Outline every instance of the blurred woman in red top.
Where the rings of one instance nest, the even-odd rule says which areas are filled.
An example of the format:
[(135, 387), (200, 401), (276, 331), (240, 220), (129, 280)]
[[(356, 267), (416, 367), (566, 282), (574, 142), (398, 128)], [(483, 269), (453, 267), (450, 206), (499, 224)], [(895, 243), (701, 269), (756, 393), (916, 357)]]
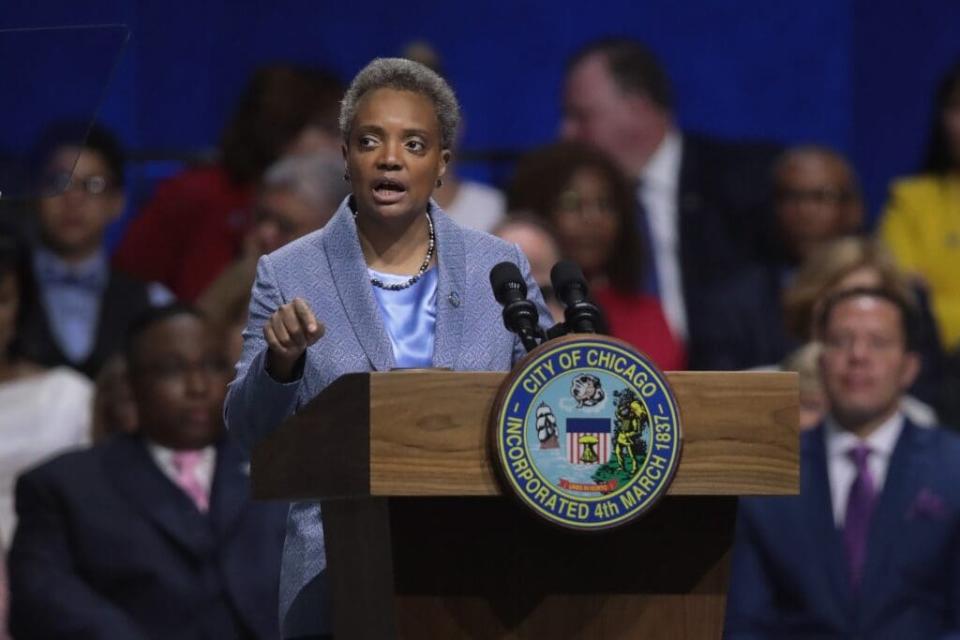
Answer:
[(542, 217), (553, 227), (565, 256), (580, 265), (591, 287), (591, 296), (604, 312), (610, 334), (626, 341), (647, 354), (664, 370), (685, 369), (686, 358), (682, 343), (672, 335), (657, 299), (640, 293), (643, 267), (642, 252), (645, 245), (634, 221), (635, 200), (628, 180), (608, 157), (595, 148), (578, 143), (562, 142), (535, 150), (521, 159), (508, 193), (508, 206), (510, 211), (527, 211)]
[(319, 69), (284, 65), (262, 67), (253, 74), (222, 136), (217, 163), (190, 168), (159, 184), (153, 196), (129, 226), (114, 257), (114, 264), (118, 269), (147, 281), (160, 281), (183, 300), (193, 301), (240, 254), (249, 222), (248, 210), (263, 172), (282, 155), (307, 153), (328, 148), (338, 152), (340, 141), (336, 123), (343, 87), (337, 78)]

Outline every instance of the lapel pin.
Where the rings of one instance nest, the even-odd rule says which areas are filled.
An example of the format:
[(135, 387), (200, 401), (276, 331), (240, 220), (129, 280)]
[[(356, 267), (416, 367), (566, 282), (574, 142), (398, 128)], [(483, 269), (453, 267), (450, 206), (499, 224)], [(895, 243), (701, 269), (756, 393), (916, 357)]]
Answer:
[(454, 307), (460, 307), (460, 298), (457, 292), (454, 291), (449, 294), (448, 299), (450, 304)]

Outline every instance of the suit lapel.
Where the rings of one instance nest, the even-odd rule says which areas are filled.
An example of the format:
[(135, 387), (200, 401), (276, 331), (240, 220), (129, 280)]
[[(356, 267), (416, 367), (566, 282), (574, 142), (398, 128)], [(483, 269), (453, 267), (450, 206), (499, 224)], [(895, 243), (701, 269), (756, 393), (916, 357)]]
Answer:
[[(129, 290), (123, 292), (115, 274), (111, 272), (109, 276), (108, 283), (100, 299), (92, 350), (84, 364), (91, 369), (97, 369), (111, 353), (113, 347), (116, 343), (116, 336), (123, 335), (129, 322), (136, 313), (132, 313), (130, 308), (134, 292)], [(137, 299), (137, 308), (142, 306)]]
[(209, 517), (219, 540), (235, 529), (235, 524), (240, 518), (249, 499), (249, 466), (235, 447), (225, 437), (217, 448), (217, 458), (212, 486)]
[(21, 337), (24, 347), (30, 357), (42, 364), (49, 365), (54, 365), (69, 361), (60, 348), (53, 334), (46, 305), (43, 300), (43, 293), (39, 284), (35, 284), (35, 297), (26, 314), (23, 333)]
[[(687, 311), (688, 331), (691, 336), (698, 336), (700, 323), (712, 322), (712, 318), (706, 317), (696, 311), (702, 300), (703, 288), (701, 282), (704, 278), (697, 267), (702, 263), (696, 253), (697, 246), (696, 237), (700, 234), (703, 200), (696, 187), (701, 182), (698, 169), (698, 160), (695, 145), (691, 145), (688, 135), (683, 137), (679, 176), (676, 198), (677, 216), (676, 226), (679, 240), (679, 263), (681, 271), (682, 293)], [(691, 360), (695, 362), (699, 354), (691, 354)]]
[(463, 305), (466, 299), (466, 260), (463, 235), (453, 222), (435, 204), (431, 203), (437, 236), (438, 276), (436, 303), (436, 324), (433, 367), (456, 369), (462, 341), (464, 316)]
[(331, 272), (333, 281), (347, 318), (364, 352), (375, 370), (389, 370), (395, 366), (391, 345), (372, 288), (360, 245), (352, 211), (345, 200), (338, 211), (328, 223), (322, 236), (323, 247)]
[(189, 497), (166, 477), (151, 456), (142, 439), (126, 436), (118, 436), (107, 444), (104, 456), (105, 473), (112, 479), (117, 491), (128, 500), (132, 508), (138, 511), (181, 547), (198, 556), (204, 555), (212, 549), (213, 541), (206, 519), (193, 505)]
[(904, 516), (908, 511), (910, 503), (920, 488), (924, 464), (923, 445), (919, 442), (920, 430), (905, 419), (903, 428), (890, 460), (885, 481), (870, 525), (861, 596), (862, 606), (865, 610), (873, 607), (882, 600), (882, 592), (890, 587), (881, 578), (888, 574), (885, 570), (896, 550), (896, 543), (902, 542), (896, 533), (902, 529)]
[(852, 602), (846, 571), (846, 561), (841, 536), (834, 519), (832, 507), (832, 499), (829, 481), (824, 430), (822, 426), (805, 439), (803, 454), (808, 463), (803, 469), (806, 474), (800, 494), (807, 496), (804, 500), (807, 518), (814, 533), (806, 539), (813, 541), (816, 548), (809, 553), (811, 560), (815, 558), (824, 564), (824, 570), (830, 587), (836, 596), (832, 599), (840, 608), (837, 612), (839, 619), (847, 619), (851, 610)]

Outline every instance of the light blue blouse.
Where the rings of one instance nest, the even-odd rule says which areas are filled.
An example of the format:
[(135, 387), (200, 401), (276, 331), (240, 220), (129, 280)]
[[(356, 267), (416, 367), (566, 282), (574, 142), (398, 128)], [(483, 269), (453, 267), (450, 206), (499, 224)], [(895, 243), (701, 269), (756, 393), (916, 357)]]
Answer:
[[(408, 288), (396, 291), (372, 287), (390, 340), (397, 368), (427, 368), (432, 366), (435, 338), (436, 316), (436, 301), (438, 278), (438, 269), (433, 266), (415, 284)], [(402, 283), (407, 281), (410, 277), (381, 273), (368, 268), (370, 276), (376, 278), (386, 284)]]

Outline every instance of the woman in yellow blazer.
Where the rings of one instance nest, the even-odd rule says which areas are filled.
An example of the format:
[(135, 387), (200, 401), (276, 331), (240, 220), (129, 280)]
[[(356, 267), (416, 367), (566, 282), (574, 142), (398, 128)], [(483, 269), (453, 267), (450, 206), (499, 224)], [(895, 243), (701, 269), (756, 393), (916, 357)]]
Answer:
[(893, 182), (890, 198), (880, 224), (880, 233), (903, 269), (920, 277), (928, 288), (935, 317), (939, 325), (942, 346), (948, 351), (960, 347), (960, 63), (956, 63), (947, 74), (939, 88), (931, 138), (923, 174)]

